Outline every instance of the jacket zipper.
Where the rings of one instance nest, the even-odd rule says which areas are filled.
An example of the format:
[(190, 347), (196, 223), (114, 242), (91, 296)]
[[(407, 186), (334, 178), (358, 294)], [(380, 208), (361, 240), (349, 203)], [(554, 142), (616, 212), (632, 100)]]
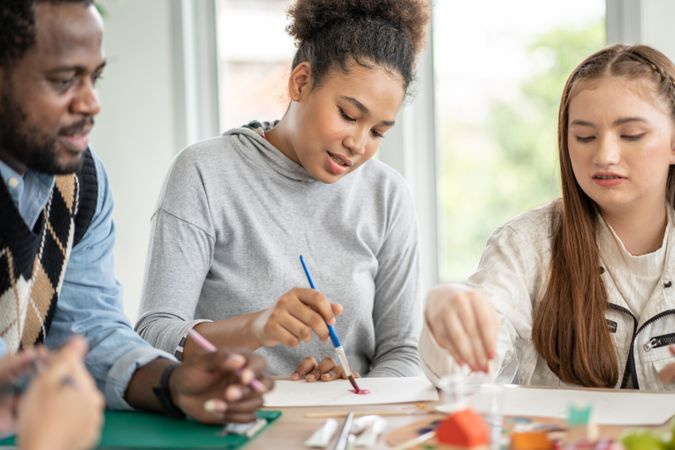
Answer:
[(644, 352), (650, 352), (652, 349), (661, 347), (672, 344), (675, 344), (675, 333), (671, 333), (665, 335), (657, 336), (650, 339), (647, 343), (643, 345)]
[(633, 319), (633, 333), (632, 335), (630, 349), (620, 388), (625, 389), (627, 385), (629, 379), (632, 374), (633, 381), (637, 389), (637, 376), (634, 365), (633, 342), (635, 338), (637, 333), (637, 329), (638, 321), (629, 310), (621, 306), (611, 303), (608, 304), (610, 309), (616, 310), (627, 315)]
[[(669, 315), (675, 315), (675, 310), (667, 310), (652, 317), (648, 320), (638, 329), (633, 333), (629, 355), (627, 363), (627, 368), (623, 378), (621, 388), (625, 388), (628, 381), (628, 373), (632, 375), (634, 385), (634, 389), (639, 389), (639, 384), (635, 368), (634, 355), (634, 344), (637, 336), (645, 327), (662, 318)], [(614, 308), (627, 313), (634, 319), (635, 326), (638, 322), (629, 311), (617, 305), (609, 304), (616, 307)], [(629, 368), (631, 372), (627, 372)], [(669, 334), (664, 336), (670, 336)]]

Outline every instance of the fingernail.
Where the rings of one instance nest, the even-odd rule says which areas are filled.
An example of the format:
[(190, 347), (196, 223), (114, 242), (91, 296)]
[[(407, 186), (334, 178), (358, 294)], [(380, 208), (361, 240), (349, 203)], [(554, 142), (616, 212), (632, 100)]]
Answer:
[(295, 372), (291, 375), (291, 379), (294, 380), (300, 379), (299, 378), (299, 374), (296, 372)]
[(328, 322), (330, 325), (334, 325), (336, 323), (336, 319), (335, 318), (331, 318)]
[(226, 398), (230, 401), (237, 401), (242, 398), (243, 394), (242, 389), (237, 386), (229, 386), (226, 391)]
[(315, 375), (311, 374), (309, 375), (307, 375), (306, 378), (307, 381), (315, 381), (316, 378)]
[(465, 364), (464, 363), (461, 359), (457, 359), (456, 361), (459, 366), (461, 367)]
[(204, 408), (206, 412), (213, 413), (221, 413), (225, 412), (227, 408), (227, 404), (223, 400), (213, 399), (209, 399), (204, 404)]
[(240, 379), (243, 384), (247, 384), (254, 378), (254, 374), (252, 370), (248, 369), (245, 369), (241, 371), (240, 375)]
[(331, 374), (324, 374), (320, 377), (324, 380), (327, 380), (331, 379)]
[(243, 355), (237, 354), (231, 354), (226, 358), (225, 363), (227, 365), (234, 364), (238, 366), (241, 366), (246, 363), (246, 359)]

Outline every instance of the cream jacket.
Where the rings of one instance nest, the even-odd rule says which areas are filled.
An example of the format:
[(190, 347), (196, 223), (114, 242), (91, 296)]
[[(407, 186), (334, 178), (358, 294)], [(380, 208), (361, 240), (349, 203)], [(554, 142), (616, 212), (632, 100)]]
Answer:
[[(533, 308), (545, 291), (551, 249), (551, 219), (557, 200), (545, 206), (529, 211), (501, 227), (490, 237), (477, 270), (464, 285), (476, 289), (491, 300), (502, 319), (498, 337), (496, 366), (515, 373), (513, 382), (517, 384), (547, 386), (566, 386), (549, 368), (545, 360), (538, 355), (531, 339)], [(616, 274), (612, 263), (616, 260), (616, 254), (612, 253), (610, 243), (614, 238), (611, 231), (603, 222), (598, 233), (602, 277), (608, 293), (609, 305), (606, 316), (616, 348), (622, 375), (616, 387), (626, 387), (632, 373), (633, 387), (650, 390), (675, 390), (675, 383), (664, 384), (658, 380), (657, 373), (669, 363), (675, 363), (675, 359), (669, 351), (668, 345), (675, 343), (675, 262), (672, 251), (675, 238), (673, 210), (669, 208), (669, 226), (664, 237), (665, 259), (661, 282), (646, 302), (638, 320), (630, 311), (626, 301), (619, 293), (614, 281)], [(447, 352), (438, 346), (425, 323), (420, 339), (419, 349), (424, 371), (434, 384), (438, 384), (439, 378), (456, 370), (456, 366)]]

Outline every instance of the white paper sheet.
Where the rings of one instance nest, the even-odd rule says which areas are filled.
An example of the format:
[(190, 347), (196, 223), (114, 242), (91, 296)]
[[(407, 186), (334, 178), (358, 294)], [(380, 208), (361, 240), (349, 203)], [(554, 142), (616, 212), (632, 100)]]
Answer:
[[(501, 411), (503, 415), (552, 417), (566, 419), (569, 405), (592, 405), (593, 421), (598, 424), (611, 425), (652, 425), (665, 424), (675, 413), (675, 393), (630, 392), (623, 390), (609, 391), (529, 388), (513, 386), (505, 386), (501, 395)], [(479, 400), (480, 392), (475, 399), (468, 398), (469, 404), (486, 403), (486, 399)]]
[(362, 405), (396, 403), (439, 400), (435, 389), (425, 377), (413, 377), (399, 378), (391, 377), (389, 378), (357, 378), (358, 387), (371, 391), (366, 395), (357, 395), (350, 391), (352, 388), (348, 381), (342, 380), (327, 382), (316, 382), (308, 383), (304, 381), (276, 380), (274, 390), (264, 396), (264, 406), (270, 407), (311, 406)]

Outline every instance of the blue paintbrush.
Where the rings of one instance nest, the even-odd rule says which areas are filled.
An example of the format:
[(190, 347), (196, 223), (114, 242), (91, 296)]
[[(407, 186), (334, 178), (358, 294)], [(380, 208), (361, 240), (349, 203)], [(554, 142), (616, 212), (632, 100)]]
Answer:
[[(358, 386), (352, 373), (344, 350), (333, 326), (327, 323), (330, 338), (335, 348), (340, 364), (348, 378), (356, 393), (360, 393), (360, 389)], [(316, 290), (316, 288), (303, 256), (300, 254), (300, 261), (311, 288)]]

